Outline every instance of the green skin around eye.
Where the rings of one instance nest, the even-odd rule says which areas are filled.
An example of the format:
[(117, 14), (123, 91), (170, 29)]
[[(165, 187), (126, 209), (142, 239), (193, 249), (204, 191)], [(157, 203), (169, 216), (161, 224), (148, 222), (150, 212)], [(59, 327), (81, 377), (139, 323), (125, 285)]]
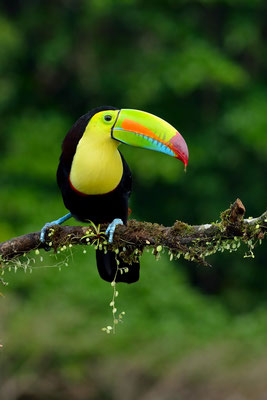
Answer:
[[(128, 211), (128, 201), (131, 191), (131, 171), (118, 149), (120, 142), (133, 146), (161, 152), (180, 159), (186, 166), (188, 161), (188, 151), (186, 143), (180, 133), (170, 124), (158, 117), (142, 111), (129, 109), (119, 109), (104, 106), (87, 113), (89, 118), (86, 127), (84, 116), (77, 121), (68, 133), (63, 143), (61, 156), (57, 174), (58, 182), (66, 207), (70, 212), (66, 216), (45, 225), (42, 230), (41, 241), (45, 242), (45, 234), (47, 227), (57, 224), (61, 224), (72, 216), (83, 222), (93, 221), (94, 224), (109, 223), (106, 233), (109, 237), (108, 242), (112, 242), (115, 228), (117, 224), (127, 223)], [(97, 249), (96, 258), (98, 270), (101, 277), (109, 282), (114, 281), (132, 283), (138, 281), (140, 265), (137, 259), (130, 264), (110, 250), (106, 252)], [(118, 260), (120, 268), (127, 269), (128, 273), (118, 274)]]
[(110, 123), (114, 120), (113, 119), (112, 115), (108, 114), (105, 114), (103, 118), (105, 123)]

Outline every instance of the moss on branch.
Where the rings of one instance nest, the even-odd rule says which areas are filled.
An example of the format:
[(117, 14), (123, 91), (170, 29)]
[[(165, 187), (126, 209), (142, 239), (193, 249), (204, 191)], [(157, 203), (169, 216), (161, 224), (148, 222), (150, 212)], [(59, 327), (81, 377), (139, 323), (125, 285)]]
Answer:
[(92, 225), (87, 227), (79, 226), (55, 226), (48, 230), (46, 237), (46, 244), (40, 243), (40, 232), (31, 233), (0, 243), (0, 254), (3, 264), (14, 258), (24, 255), (30, 251), (50, 247), (56, 250), (65, 246), (83, 244), (91, 245), (104, 250), (108, 248), (118, 252), (126, 260), (130, 261), (141, 254), (146, 247), (153, 248), (153, 253), (157, 256), (163, 249), (167, 249), (170, 259), (178, 258), (182, 255), (186, 259), (202, 264), (207, 265), (206, 257), (217, 252), (230, 251), (236, 251), (242, 242), (248, 245), (248, 254), (253, 256), (253, 250), (256, 244), (261, 242), (265, 236), (267, 228), (267, 212), (256, 218), (244, 219), (245, 207), (238, 198), (230, 208), (221, 213), (219, 222), (200, 225), (191, 225), (177, 220), (172, 227), (168, 227), (148, 222), (141, 222), (131, 219), (126, 226), (117, 226), (113, 243), (108, 244), (104, 233), (107, 225), (96, 226)]

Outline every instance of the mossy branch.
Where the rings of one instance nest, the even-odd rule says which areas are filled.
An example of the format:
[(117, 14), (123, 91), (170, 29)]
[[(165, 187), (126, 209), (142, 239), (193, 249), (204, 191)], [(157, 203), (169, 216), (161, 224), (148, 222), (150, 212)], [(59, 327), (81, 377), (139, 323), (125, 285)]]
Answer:
[(249, 255), (253, 256), (253, 249), (256, 243), (261, 242), (265, 235), (267, 228), (267, 212), (256, 218), (244, 219), (245, 207), (239, 198), (230, 208), (221, 213), (219, 222), (201, 225), (191, 225), (177, 220), (172, 227), (168, 227), (147, 222), (139, 222), (135, 220), (130, 220), (127, 226), (117, 226), (112, 245), (107, 243), (104, 233), (107, 225), (85, 227), (81, 226), (55, 226), (48, 230), (45, 245), (40, 242), (40, 232), (36, 232), (17, 237), (0, 244), (0, 255), (3, 262), (25, 254), (33, 250), (50, 247), (56, 250), (65, 246), (82, 244), (93, 245), (102, 248), (108, 248), (114, 250), (119, 249), (121, 256), (130, 261), (133, 257), (141, 255), (145, 247), (152, 247), (156, 256), (164, 249), (168, 250), (170, 258), (182, 256), (186, 259), (207, 265), (206, 257), (219, 251), (235, 251), (243, 241), (248, 245)]

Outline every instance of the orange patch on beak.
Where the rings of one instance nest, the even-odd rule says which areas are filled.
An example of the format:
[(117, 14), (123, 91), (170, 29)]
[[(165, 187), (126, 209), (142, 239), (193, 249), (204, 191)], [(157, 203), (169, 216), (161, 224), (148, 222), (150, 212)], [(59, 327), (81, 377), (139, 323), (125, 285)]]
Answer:
[(171, 147), (165, 141), (161, 139), (156, 135), (149, 129), (144, 126), (143, 125), (129, 119), (124, 119), (121, 125), (121, 127), (125, 130), (130, 131), (136, 133), (152, 138), (168, 147)]

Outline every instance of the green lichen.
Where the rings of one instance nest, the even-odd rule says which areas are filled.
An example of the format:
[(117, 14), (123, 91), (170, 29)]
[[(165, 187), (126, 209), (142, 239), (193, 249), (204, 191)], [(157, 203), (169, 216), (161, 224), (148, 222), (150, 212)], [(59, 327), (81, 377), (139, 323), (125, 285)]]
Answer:
[(174, 224), (171, 230), (172, 230), (172, 234), (173, 233), (180, 236), (181, 237), (189, 236), (189, 235), (194, 233), (194, 228), (190, 225), (183, 222), (177, 220)]
[(229, 223), (229, 221), (231, 213), (231, 209), (230, 208), (226, 210), (222, 212), (221, 211), (220, 217), (222, 225), (228, 225)]

